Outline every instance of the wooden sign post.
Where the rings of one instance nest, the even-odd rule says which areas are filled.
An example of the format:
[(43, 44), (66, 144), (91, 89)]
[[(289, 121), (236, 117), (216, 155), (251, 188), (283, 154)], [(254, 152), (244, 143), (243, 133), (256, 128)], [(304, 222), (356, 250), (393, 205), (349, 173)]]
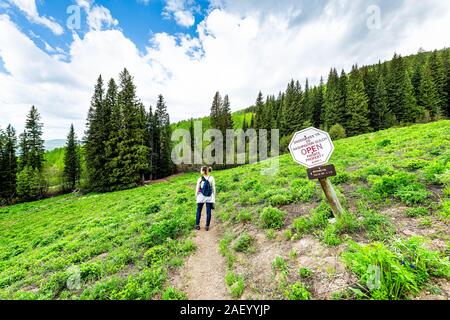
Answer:
[(328, 133), (315, 128), (309, 128), (295, 133), (289, 147), (289, 149), (294, 160), (298, 163), (308, 168), (307, 172), (310, 180), (318, 179), (336, 218), (343, 213), (343, 209), (329, 178), (329, 177), (336, 176), (336, 168), (332, 165), (325, 165), (329, 160), (334, 150), (334, 145)]

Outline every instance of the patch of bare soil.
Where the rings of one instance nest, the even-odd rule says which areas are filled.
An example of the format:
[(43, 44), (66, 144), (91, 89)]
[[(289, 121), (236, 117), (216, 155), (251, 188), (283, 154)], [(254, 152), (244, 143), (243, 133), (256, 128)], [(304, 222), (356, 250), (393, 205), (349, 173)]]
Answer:
[[(408, 217), (405, 213), (408, 207), (399, 205), (389, 208), (382, 212), (382, 213), (390, 218), (397, 230), (397, 234), (408, 237), (415, 236), (421, 236), (427, 238), (431, 241), (430, 244), (431, 249), (442, 251), (446, 251), (446, 240), (450, 239), (450, 229), (448, 223), (436, 216), (432, 215), (424, 217)], [(422, 223), (424, 218), (429, 219), (429, 224), (425, 225)]]
[[(287, 263), (289, 272), (288, 277), (288, 283), (292, 284), (299, 280), (307, 285), (314, 299), (329, 299), (334, 292), (343, 291), (357, 281), (356, 277), (346, 269), (340, 259), (340, 253), (344, 250), (345, 246), (335, 247), (326, 247), (317, 239), (312, 236), (308, 236), (298, 241), (286, 241), (280, 232), (275, 239), (269, 240), (264, 232), (248, 225), (245, 229), (255, 240), (254, 246), (255, 252), (250, 254), (238, 254), (238, 259), (234, 266), (235, 272), (242, 274), (246, 280), (246, 289), (242, 299), (281, 299), (285, 298), (279, 287), (279, 279), (273, 271), (272, 263), (276, 257), (283, 257)], [(308, 268), (314, 273), (309, 279), (301, 279), (298, 273), (299, 268)], [(243, 228), (239, 227), (233, 231), (237, 234), (244, 232)], [(290, 252), (295, 250), (297, 257), (290, 257)]]
[(450, 281), (446, 279), (434, 279), (432, 282), (433, 286), (428, 286), (428, 288), (422, 292), (419, 296), (414, 299), (417, 300), (450, 300)]
[(226, 265), (224, 258), (220, 254), (218, 250), (218, 246), (220, 239), (220, 232), (212, 220), (212, 228), (208, 232), (204, 230), (205, 222), (205, 214), (203, 214), (201, 224), (202, 230), (197, 232), (193, 240), (197, 248), (195, 253), (188, 258), (183, 266), (172, 276), (170, 281), (172, 285), (186, 293), (189, 300), (226, 300), (230, 299), (225, 283)]
[(309, 215), (312, 210), (320, 204), (318, 203), (313, 202), (311, 203), (303, 204), (305, 203), (297, 204), (295, 203), (280, 207), (280, 209), (286, 212), (287, 212), (286, 219), (286, 225), (290, 225), (297, 218), (301, 216)]

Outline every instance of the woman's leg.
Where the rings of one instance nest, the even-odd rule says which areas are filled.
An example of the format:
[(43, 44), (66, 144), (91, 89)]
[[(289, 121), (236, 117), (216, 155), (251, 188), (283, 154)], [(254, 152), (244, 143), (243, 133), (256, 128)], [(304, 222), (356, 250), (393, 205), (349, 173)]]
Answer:
[(202, 203), (198, 203), (197, 205), (196, 222), (196, 226), (199, 226), (200, 225), (201, 215), (203, 209), (203, 205), (205, 204)]
[(214, 204), (210, 203), (207, 203), (206, 205), (207, 219), (206, 226), (209, 227), (211, 222), (211, 215), (212, 205)]

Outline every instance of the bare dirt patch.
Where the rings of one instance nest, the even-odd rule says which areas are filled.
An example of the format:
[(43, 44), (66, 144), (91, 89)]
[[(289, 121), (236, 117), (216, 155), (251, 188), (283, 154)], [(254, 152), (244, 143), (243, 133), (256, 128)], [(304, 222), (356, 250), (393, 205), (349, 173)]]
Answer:
[(187, 258), (185, 264), (172, 275), (170, 281), (172, 285), (186, 293), (189, 300), (226, 300), (230, 299), (225, 282), (226, 264), (223, 258), (218, 251), (218, 246), (220, 239), (220, 232), (217, 226), (212, 221), (212, 228), (208, 232), (204, 230), (205, 220), (205, 214), (202, 214), (202, 230), (197, 232), (193, 240), (197, 248), (194, 254)]

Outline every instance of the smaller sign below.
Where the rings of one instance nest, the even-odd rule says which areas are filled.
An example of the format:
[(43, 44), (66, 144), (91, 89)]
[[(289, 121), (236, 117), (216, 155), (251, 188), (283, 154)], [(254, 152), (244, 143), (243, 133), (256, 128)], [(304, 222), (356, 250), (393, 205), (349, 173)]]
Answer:
[(327, 177), (332, 177), (337, 175), (336, 170), (334, 165), (327, 165), (323, 166), (320, 166), (308, 169), (307, 168), (308, 178), (311, 180), (329, 178)]

